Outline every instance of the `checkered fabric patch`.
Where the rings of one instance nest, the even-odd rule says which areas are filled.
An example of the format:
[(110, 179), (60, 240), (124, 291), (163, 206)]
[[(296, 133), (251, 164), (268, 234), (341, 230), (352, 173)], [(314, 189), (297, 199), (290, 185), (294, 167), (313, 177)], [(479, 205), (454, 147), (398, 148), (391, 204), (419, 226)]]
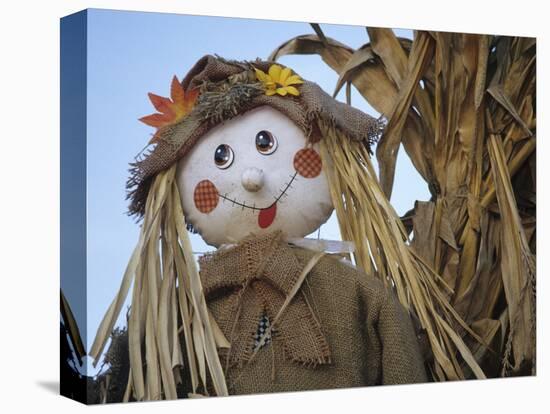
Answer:
[(257, 331), (255, 335), (254, 348), (253, 350), (260, 349), (268, 345), (271, 341), (271, 333), (268, 334), (263, 345), (260, 344), (260, 340), (269, 327), (270, 323), (268, 317), (264, 314), (260, 319)]
[(300, 150), (295, 154), (294, 159), (294, 167), (297, 172), (302, 176), (306, 178), (312, 178), (316, 177), (320, 174), (322, 167), (322, 161), (318, 153), (314, 149), (310, 148), (305, 148)]
[(219, 197), (217, 189), (211, 181), (207, 180), (204, 180), (199, 182), (195, 188), (194, 193), (194, 201), (195, 205), (200, 212), (204, 213), (208, 213), (215, 209), (219, 201)]

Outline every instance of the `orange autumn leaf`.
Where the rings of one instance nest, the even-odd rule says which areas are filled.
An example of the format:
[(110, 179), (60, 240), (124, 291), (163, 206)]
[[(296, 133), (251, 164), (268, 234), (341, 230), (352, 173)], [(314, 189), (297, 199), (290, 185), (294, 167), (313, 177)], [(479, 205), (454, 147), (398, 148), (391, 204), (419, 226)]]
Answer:
[(182, 120), (186, 115), (190, 113), (198, 97), (199, 93), (199, 89), (193, 89), (185, 92), (181, 84), (175, 75), (172, 80), (170, 92), (170, 98), (159, 96), (150, 92), (148, 95), (154, 107), (158, 112), (138, 119), (148, 125), (157, 128), (157, 131), (150, 142), (151, 143), (155, 142), (159, 137), (159, 130), (168, 125), (172, 125)]

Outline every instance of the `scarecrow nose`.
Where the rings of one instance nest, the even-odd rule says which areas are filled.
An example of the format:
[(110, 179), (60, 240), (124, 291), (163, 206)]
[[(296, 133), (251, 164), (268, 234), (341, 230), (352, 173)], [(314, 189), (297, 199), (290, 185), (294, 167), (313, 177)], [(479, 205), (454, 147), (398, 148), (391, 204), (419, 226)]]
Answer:
[(264, 182), (264, 175), (262, 170), (252, 167), (243, 171), (241, 179), (241, 183), (246, 190), (252, 192), (256, 192), (260, 190), (263, 186)]

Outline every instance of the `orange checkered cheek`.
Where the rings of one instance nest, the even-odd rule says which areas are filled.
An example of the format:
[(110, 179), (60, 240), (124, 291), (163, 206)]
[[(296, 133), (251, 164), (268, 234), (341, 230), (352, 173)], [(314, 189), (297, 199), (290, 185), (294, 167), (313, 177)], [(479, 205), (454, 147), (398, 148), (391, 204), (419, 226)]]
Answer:
[(194, 192), (194, 202), (197, 209), (201, 212), (206, 214), (209, 213), (215, 209), (219, 201), (219, 195), (218, 191), (216, 187), (211, 181), (207, 180), (201, 180), (196, 186)]
[(296, 153), (294, 157), (294, 167), (297, 172), (302, 176), (306, 178), (314, 178), (318, 176), (321, 172), (322, 168), (322, 161), (318, 153), (314, 149), (310, 148), (303, 148)]

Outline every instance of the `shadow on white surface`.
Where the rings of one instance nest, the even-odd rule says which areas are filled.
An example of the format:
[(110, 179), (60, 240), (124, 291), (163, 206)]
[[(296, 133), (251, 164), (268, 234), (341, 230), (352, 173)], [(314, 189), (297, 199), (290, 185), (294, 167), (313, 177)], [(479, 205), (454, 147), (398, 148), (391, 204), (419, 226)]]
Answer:
[(58, 395), (60, 394), (60, 386), (59, 381), (51, 380), (41, 380), (36, 382), (37, 385), (43, 389), (51, 393), (55, 393), (53, 394)]

